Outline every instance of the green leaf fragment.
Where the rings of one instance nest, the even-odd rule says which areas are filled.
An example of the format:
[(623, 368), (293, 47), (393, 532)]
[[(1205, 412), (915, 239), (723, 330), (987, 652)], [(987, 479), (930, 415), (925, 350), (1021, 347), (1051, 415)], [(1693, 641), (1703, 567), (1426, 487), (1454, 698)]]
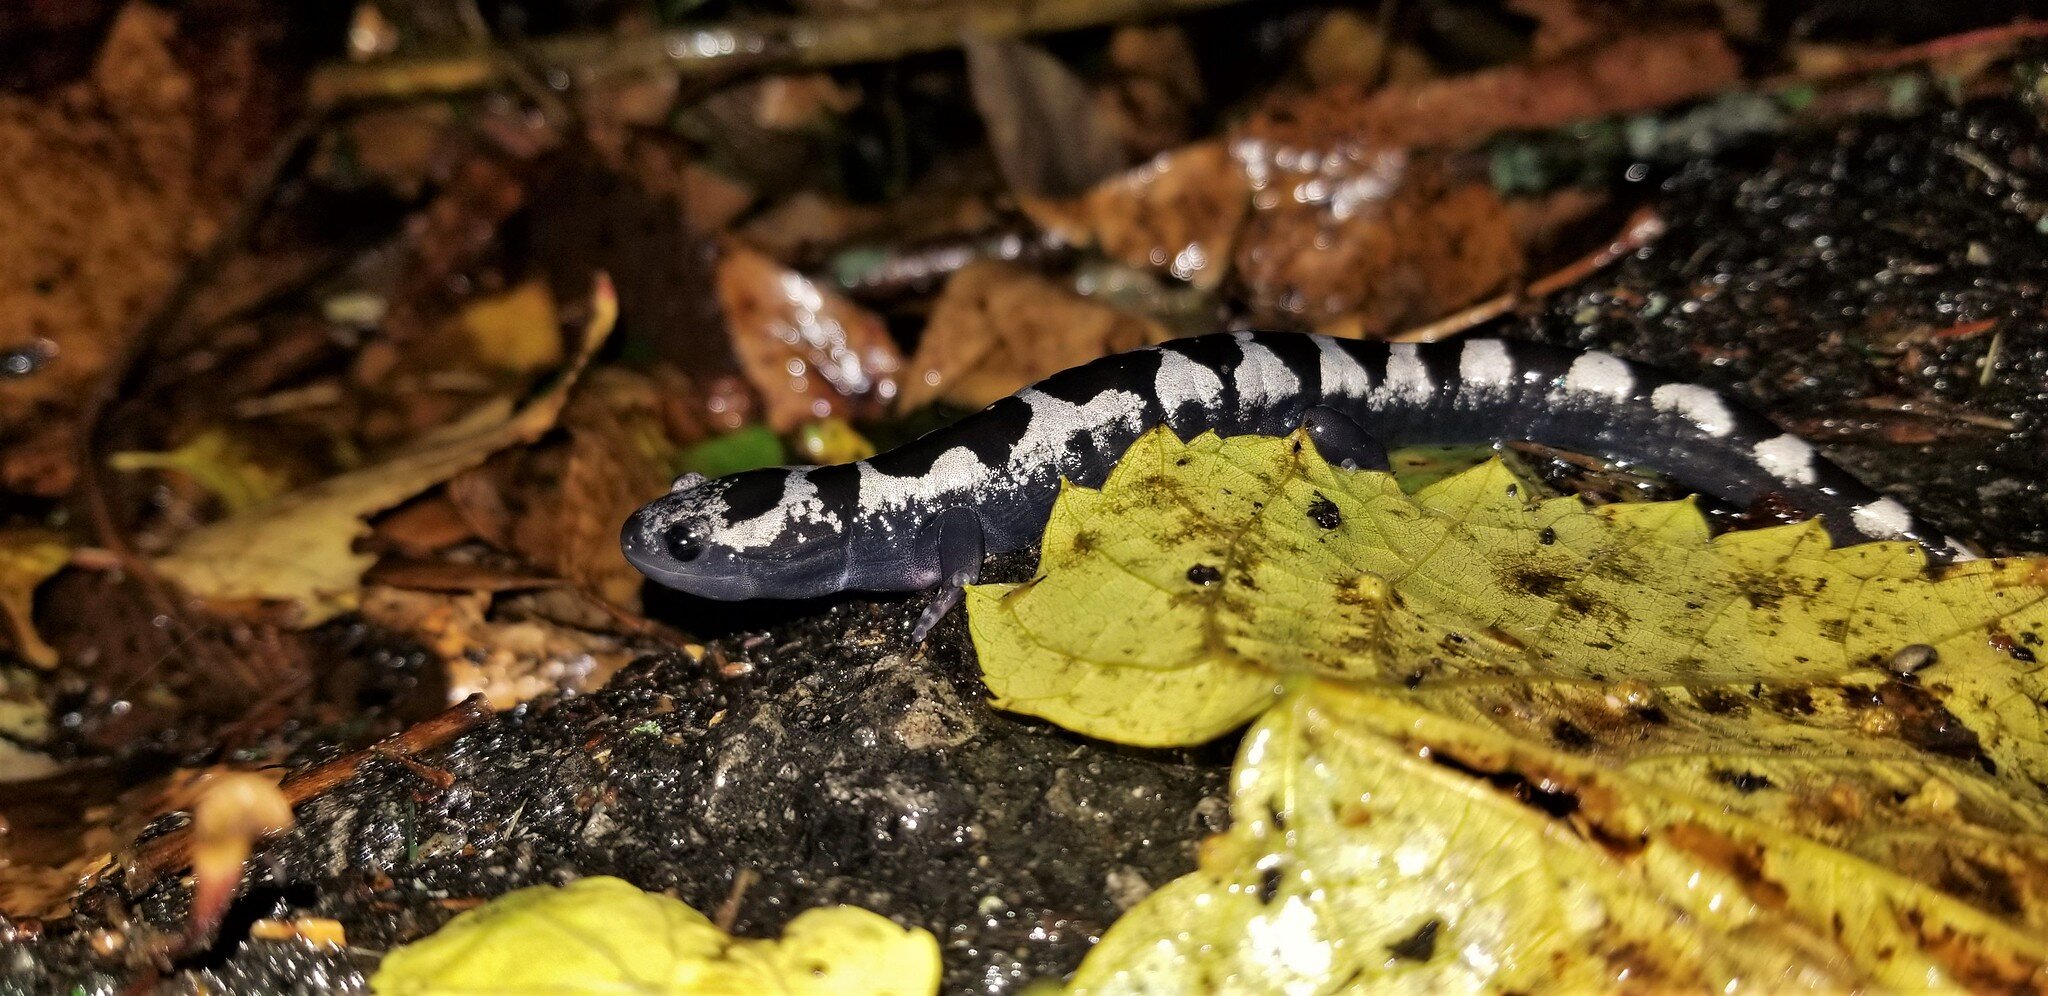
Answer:
[(780, 439), (766, 426), (753, 425), (707, 440), (689, 448), (681, 455), (682, 470), (713, 478), (759, 468), (780, 465), (786, 461), (786, 452)]
[(885, 917), (853, 907), (809, 909), (790, 922), (779, 941), (733, 939), (695, 910), (675, 899), (642, 891), (617, 878), (593, 876), (560, 888), (543, 886), (517, 890), (455, 918), (431, 937), (388, 953), (370, 985), (379, 996), (434, 996), (550, 994), (660, 994), (764, 993), (803, 994), (929, 994), (936, 991), (940, 973), (937, 942), (926, 931), (900, 928)]

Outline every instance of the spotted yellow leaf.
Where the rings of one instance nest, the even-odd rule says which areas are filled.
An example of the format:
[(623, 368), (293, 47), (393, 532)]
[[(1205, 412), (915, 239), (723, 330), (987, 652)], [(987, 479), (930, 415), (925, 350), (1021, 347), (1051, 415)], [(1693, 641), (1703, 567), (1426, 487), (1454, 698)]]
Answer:
[(1201, 871), (1164, 888), (1116, 925), (1074, 982), (1086, 991), (1324, 991), (1349, 985), (1441, 990), (1904, 988), (2048, 991), (2048, 669), (2037, 658), (2048, 623), (2048, 560), (1975, 561), (1931, 568), (1918, 546), (1885, 542), (1836, 550), (1816, 523), (1713, 536), (1691, 501), (1591, 507), (1573, 498), (1537, 500), (1496, 461), (1404, 494), (1388, 474), (1332, 469), (1301, 439), (1177, 439), (1161, 431), (1138, 442), (1100, 490), (1068, 487), (1053, 512), (1036, 579), (970, 591), (970, 627), (996, 702), (1094, 736), (1138, 744), (1200, 743), (1263, 713), (1238, 759), (1234, 829), (1205, 848)]
[[(1386, 689), (1315, 683), (1267, 714), (1246, 737), (1233, 782), (1233, 829), (1205, 844), (1197, 871), (1164, 886), (1115, 923), (1070, 983), (1074, 993), (1252, 992), (1835, 992), (1905, 990), (2039, 992), (2048, 987), (2048, 932), (2040, 924), (2044, 839), (2038, 813), (1913, 760), (1857, 758), (1852, 744), (1843, 756), (1721, 754), (1687, 735), (1677, 738), (1699, 766), (1742, 774), (1734, 779), (1693, 779), (1645, 745), (1622, 764), (1507, 735), (1487, 722), (1453, 718)], [(1834, 834), (1812, 832), (1828, 808), (1868, 807)], [(2033, 874), (2031, 894), (2003, 894), (2014, 873)], [(1601, 710), (1596, 693), (1577, 696), (1576, 708)], [(1901, 866), (1883, 858), (1907, 849), (1921, 855)], [(1814, 807), (1805, 820), (1783, 818), (1792, 807)]]

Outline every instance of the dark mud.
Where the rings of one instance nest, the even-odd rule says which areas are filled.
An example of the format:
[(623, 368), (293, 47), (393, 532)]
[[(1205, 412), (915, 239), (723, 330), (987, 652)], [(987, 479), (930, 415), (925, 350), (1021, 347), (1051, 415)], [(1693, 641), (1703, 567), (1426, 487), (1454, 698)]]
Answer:
[(2010, 102), (1988, 102), (1906, 121), (1874, 120), (1681, 169), (1652, 200), (1670, 228), (1655, 244), (1552, 302), (1520, 327), (1528, 336), (1619, 352), (1743, 394), (1872, 484), (1891, 493), (1950, 533), (2001, 554), (2048, 549), (2048, 445), (2042, 421), (2048, 409), (2048, 303), (2048, 144), (2033, 109)]

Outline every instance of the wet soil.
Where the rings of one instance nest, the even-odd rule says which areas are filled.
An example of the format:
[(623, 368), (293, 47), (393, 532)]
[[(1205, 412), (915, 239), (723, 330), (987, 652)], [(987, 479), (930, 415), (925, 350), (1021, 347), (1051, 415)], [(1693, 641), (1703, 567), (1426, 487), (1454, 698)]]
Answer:
[(1999, 554), (2048, 549), (2048, 442), (2043, 435), (2048, 395), (2048, 260), (2040, 251), (2048, 224), (2048, 149), (2033, 110), (2011, 102), (1987, 102), (1906, 121), (1875, 119), (1718, 160), (1695, 162), (1667, 179), (1653, 201), (1670, 228), (1656, 243), (1547, 305), (1518, 329), (1526, 336), (1612, 350), (1745, 395), (1870, 483), (1883, 488), (1950, 533)]

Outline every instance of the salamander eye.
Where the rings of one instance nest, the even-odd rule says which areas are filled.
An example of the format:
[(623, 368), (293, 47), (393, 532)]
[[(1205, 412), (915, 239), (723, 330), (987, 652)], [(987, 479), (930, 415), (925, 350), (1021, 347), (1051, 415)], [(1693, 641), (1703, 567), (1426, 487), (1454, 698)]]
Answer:
[(666, 540), (667, 551), (674, 560), (681, 563), (688, 563), (697, 559), (704, 553), (704, 547), (691, 537), (670, 535)]

